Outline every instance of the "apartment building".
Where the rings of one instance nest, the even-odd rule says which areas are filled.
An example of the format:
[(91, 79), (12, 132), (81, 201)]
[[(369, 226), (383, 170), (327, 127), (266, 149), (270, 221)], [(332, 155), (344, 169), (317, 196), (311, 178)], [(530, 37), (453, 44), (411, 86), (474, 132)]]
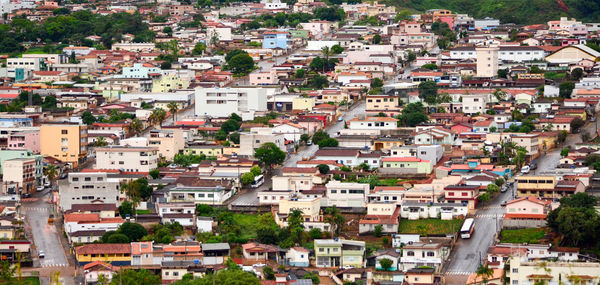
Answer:
[(600, 280), (600, 263), (596, 262), (575, 262), (553, 261), (529, 261), (526, 257), (514, 256), (509, 259), (510, 271), (505, 274), (509, 277), (512, 285), (547, 284), (597, 284)]
[(326, 205), (329, 207), (333, 206), (345, 208), (358, 207), (366, 208), (367, 196), (369, 192), (369, 184), (357, 183), (343, 183), (336, 180), (332, 180), (326, 184), (326, 194), (327, 198)]
[(275, 214), (275, 220), (280, 227), (286, 227), (288, 224), (288, 218), (292, 211), (299, 210), (302, 212), (302, 218), (304, 225), (307, 230), (314, 228), (318, 228), (325, 232), (330, 231), (330, 225), (324, 222), (323, 217), (320, 212), (322, 198), (290, 198), (286, 199), (280, 200), (278, 210)]
[(7, 149), (16, 150), (29, 150), (35, 153), (40, 153), (40, 132), (36, 130), (25, 130), (21, 131), (17, 131), (13, 132), (8, 135), (7, 145)]
[(478, 78), (492, 78), (497, 76), (498, 72), (498, 59), (499, 47), (477, 47), (476, 50), (477, 66), (476, 64), (477, 69), (476, 73)]
[(10, 182), (17, 183), (17, 186), (20, 190), (20, 194), (29, 193), (34, 193), (36, 188), (36, 158), (16, 158), (3, 161), (3, 179), (2, 177), (3, 182)]
[(96, 148), (96, 169), (111, 170), (120, 170), (128, 172), (136, 172), (147, 173), (158, 167), (158, 147), (128, 146), (107, 146)]
[(240, 133), (240, 148), (239, 155), (254, 156), (254, 151), (265, 143), (269, 142), (273, 143), (278, 146), (281, 150), (286, 151), (284, 134), (274, 134), (272, 128), (262, 127), (254, 127), (256, 128), (251, 128), (249, 132), (244, 132)]
[(393, 117), (401, 113), (402, 108), (399, 104), (400, 99), (398, 96), (378, 95), (368, 95), (366, 99), (366, 109), (367, 115), (377, 115), (381, 112), (388, 116)]
[(197, 88), (195, 95), (195, 116), (227, 117), (234, 113), (238, 114), (245, 120), (253, 120), (256, 112), (267, 112), (267, 88)]
[(35, 178), (38, 185), (44, 182), (42, 181), (43, 173), (43, 156), (34, 154), (32, 151), (26, 150), (0, 150), (0, 174), (4, 174), (4, 162), (8, 160), (19, 158), (32, 158), (36, 161), (35, 168)]
[(107, 173), (101, 172), (71, 172), (66, 179), (58, 180), (59, 194), (59, 205), (63, 211), (71, 210), (73, 205), (88, 204), (94, 202), (99, 203), (120, 205), (120, 201), (119, 197), (120, 193), (120, 181), (116, 178), (108, 178)]
[(159, 130), (153, 130), (150, 132), (150, 136), (148, 140), (148, 145), (151, 147), (158, 147), (158, 155), (168, 160), (172, 160), (175, 155), (185, 148), (184, 130), (180, 129), (163, 129)]
[(363, 241), (347, 240), (336, 238), (332, 239), (314, 239), (314, 246), (316, 261), (316, 266), (321, 268), (326, 267), (338, 267), (351, 266), (357, 268), (362, 268), (364, 265), (364, 259), (366, 243)]
[(44, 137), (44, 142), (40, 145), (41, 154), (44, 156), (49, 156), (61, 161), (68, 163), (75, 167), (85, 159), (88, 150), (87, 143), (88, 139), (87, 126), (73, 123), (46, 123), (41, 125), (40, 130), (40, 137)]

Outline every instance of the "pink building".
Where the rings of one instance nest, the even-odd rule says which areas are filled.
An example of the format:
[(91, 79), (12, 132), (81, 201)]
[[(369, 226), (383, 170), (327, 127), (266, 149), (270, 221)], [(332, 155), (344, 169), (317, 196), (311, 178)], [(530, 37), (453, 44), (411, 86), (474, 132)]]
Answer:
[(40, 135), (39, 131), (27, 130), (29, 131), (21, 131), (15, 132), (9, 135), (7, 143), (7, 149), (14, 150), (25, 150), (25, 149), (33, 151), (35, 153), (40, 153)]
[(275, 71), (272, 70), (268, 72), (264, 72), (252, 73), (249, 75), (249, 79), (250, 85), (256, 86), (257, 85), (275, 85), (279, 83), (279, 80)]

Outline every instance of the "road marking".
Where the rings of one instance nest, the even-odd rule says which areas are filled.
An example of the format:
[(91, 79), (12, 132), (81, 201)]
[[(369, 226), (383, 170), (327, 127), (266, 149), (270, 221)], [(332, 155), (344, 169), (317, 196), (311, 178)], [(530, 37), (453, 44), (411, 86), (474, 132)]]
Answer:
[(53, 267), (67, 267), (70, 265), (66, 264), (56, 264), (52, 263), (54, 264), (43, 264), (40, 266), (44, 268)]
[(499, 215), (493, 214), (482, 214), (478, 215), (475, 215), (475, 218), (496, 218), (500, 219), (503, 218), (504, 214), (497, 214)]
[(486, 206), (479, 209), (481, 209), (481, 210), (496, 209), (500, 209), (503, 207), (499, 206)]
[(22, 207), (27, 211), (47, 211), (48, 209), (49, 208), (41, 207)]
[(474, 273), (475, 272), (469, 272), (457, 271), (453, 271), (451, 272), (446, 272), (445, 275), (463, 276), (467, 276)]

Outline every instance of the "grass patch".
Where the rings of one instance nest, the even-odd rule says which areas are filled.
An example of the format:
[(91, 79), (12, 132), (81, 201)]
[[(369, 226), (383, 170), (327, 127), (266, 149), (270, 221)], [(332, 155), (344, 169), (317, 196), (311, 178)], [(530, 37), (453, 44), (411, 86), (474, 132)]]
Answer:
[(42, 47), (33, 47), (35, 48), (31, 48), (24, 52), (23, 54), (46, 54), (48, 53), (44, 51)]
[(234, 213), (233, 218), (238, 225), (242, 228), (243, 238), (247, 238), (248, 240), (255, 239), (256, 239), (257, 235), (256, 232), (256, 228), (258, 221), (258, 215), (254, 214), (235, 214)]
[[(40, 282), (38, 277), (24, 277), (23, 279), (22, 277), (23, 282), (22, 284), (25, 285), (40, 285)], [(14, 278), (8, 281), (2, 280), (0, 278), (0, 284), (9, 285), (18, 285), (22, 283), (19, 282), (18, 278)]]
[(153, 212), (149, 209), (137, 209), (135, 210), (136, 214), (150, 214)]
[(462, 219), (445, 220), (437, 219), (431, 219), (409, 220), (403, 219), (400, 220), (398, 232), (401, 233), (408, 233), (426, 235), (440, 235), (451, 234), (459, 231), (462, 225), (463, 221)]
[(548, 72), (547, 71), (544, 75), (545, 79), (555, 80), (558, 79), (563, 79), (566, 75), (566, 73)]
[(500, 237), (500, 242), (505, 243), (519, 243), (538, 244), (545, 234), (545, 230), (542, 228), (526, 228), (524, 229), (520, 229), (502, 230)]

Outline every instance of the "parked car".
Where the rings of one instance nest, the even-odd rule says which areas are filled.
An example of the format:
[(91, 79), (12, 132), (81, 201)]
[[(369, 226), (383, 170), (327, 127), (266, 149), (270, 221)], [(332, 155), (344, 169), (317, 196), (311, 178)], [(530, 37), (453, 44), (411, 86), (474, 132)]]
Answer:
[(306, 143), (307, 146), (311, 146), (313, 144), (311, 140), (308, 140)]
[(38, 253), (38, 257), (41, 258), (45, 258), (45, 252), (42, 250), (41, 249)]
[(24, 195), (23, 193), (23, 198), (30, 198), (31, 196), (31, 194), (29, 193), (25, 193)]
[(504, 185), (500, 190), (501, 193), (504, 193), (508, 191), (509, 187), (506, 185)]
[(536, 170), (537, 168), (537, 164), (536, 162), (532, 162), (529, 166), (531, 170)]
[(520, 172), (523, 174), (528, 174), (530, 171), (530, 167), (527, 165), (522, 167)]
[(507, 201), (503, 201), (501, 204), (501, 207), (505, 207), (507, 205)]
[(43, 185), (42, 186), (38, 186), (37, 189), (38, 192), (43, 191), (45, 188)]

